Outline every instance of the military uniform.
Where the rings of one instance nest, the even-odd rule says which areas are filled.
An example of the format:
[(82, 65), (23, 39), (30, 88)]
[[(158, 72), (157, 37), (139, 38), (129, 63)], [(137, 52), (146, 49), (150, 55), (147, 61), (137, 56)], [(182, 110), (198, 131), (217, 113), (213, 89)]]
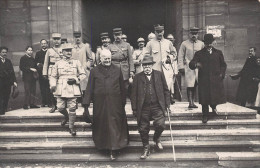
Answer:
[(162, 38), (161, 40), (153, 39), (147, 43), (146, 48), (147, 52), (153, 57), (155, 62), (157, 62), (153, 65), (153, 69), (160, 71), (162, 71), (162, 60), (166, 58), (168, 54), (169, 55), (177, 55), (176, 50), (175, 48), (174, 50), (173, 44), (169, 40)]
[(135, 72), (136, 74), (142, 72), (143, 70), (142, 65), (141, 67), (141, 62), (146, 52), (145, 48), (142, 48), (142, 45), (140, 48), (141, 43), (143, 46), (144, 47), (145, 40), (144, 39), (140, 37), (140, 39), (139, 37), (137, 41), (139, 48), (140, 49), (135, 50), (133, 53), (133, 60), (135, 67)]
[[(81, 97), (81, 91), (79, 85), (81, 80), (82, 80), (87, 77), (86, 76), (85, 72), (79, 60), (77, 60), (70, 58), (66, 58), (64, 55), (64, 57), (61, 61), (56, 62), (52, 69), (52, 73), (50, 77), (50, 87), (56, 87), (56, 91), (52, 94), (57, 98), (57, 107), (58, 111), (62, 113), (66, 118), (66, 103), (69, 109), (69, 125), (70, 129), (74, 129), (74, 123), (76, 119), (76, 101), (77, 97)], [(68, 84), (68, 79), (75, 79), (76, 83), (74, 84)], [(68, 43), (68, 46), (63, 45), (65, 49), (69, 48), (73, 46)]]
[(198, 76), (198, 70), (191, 70), (188, 65), (189, 65), (189, 62), (193, 59), (195, 52), (196, 52), (204, 48), (204, 44), (202, 41), (198, 40), (197, 40), (194, 42), (190, 39), (183, 41), (182, 43), (179, 50), (178, 57), (178, 69), (184, 69), (185, 71), (185, 77), (186, 87), (194, 87), (196, 81)]

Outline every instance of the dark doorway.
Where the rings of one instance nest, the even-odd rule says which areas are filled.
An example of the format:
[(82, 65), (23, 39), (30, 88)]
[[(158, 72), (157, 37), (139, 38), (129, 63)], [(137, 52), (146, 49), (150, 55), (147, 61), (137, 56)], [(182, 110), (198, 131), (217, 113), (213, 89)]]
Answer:
[(174, 33), (176, 28), (172, 25), (175, 25), (174, 2), (173, 0), (108, 0), (83, 0), (82, 3), (83, 18), (82, 22), (84, 37), (85, 41), (90, 42), (94, 52), (97, 46), (101, 45), (99, 33), (104, 32), (109, 32), (112, 41), (114, 40), (112, 34), (112, 29), (116, 27), (120, 27), (123, 29), (123, 33), (128, 36), (128, 42), (136, 48), (137, 46), (136, 42), (139, 37), (144, 37), (147, 41), (147, 35), (151, 32), (153, 32), (153, 25), (158, 24), (165, 24), (165, 33)]

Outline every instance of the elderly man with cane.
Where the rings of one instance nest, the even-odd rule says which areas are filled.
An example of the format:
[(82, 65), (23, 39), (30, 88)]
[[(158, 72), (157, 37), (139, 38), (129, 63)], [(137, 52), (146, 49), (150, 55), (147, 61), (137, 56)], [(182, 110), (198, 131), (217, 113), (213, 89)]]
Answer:
[(142, 62), (143, 72), (138, 73), (134, 78), (131, 99), (133, 113), (137, 118), (138, 126), (138, 130), (140, 134), (143, 145), (143, 153), (140, 158), (145, 160), (150, 154), (149, 136), (150, 126), (150, 120), (154, 120), (153, 123), (155, 130), (153, 140), (155, 144), (155, 148), (160, 150), (164, 150), (160, 140), (160, 137), (165, 128), (165, 117), (167, 109), (170, 107), (170, 93), (163, 73), (159, 71), (151, 69), (155, 63), (150, 55), (145, 55)]

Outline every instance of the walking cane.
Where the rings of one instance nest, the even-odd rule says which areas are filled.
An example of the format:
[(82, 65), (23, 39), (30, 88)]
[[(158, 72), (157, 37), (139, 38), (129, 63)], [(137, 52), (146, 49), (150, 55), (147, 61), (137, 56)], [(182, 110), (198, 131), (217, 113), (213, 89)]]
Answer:
[(172, 131), (171, 124), (170, 114), (170, 110), (171, 109), (167, 108), (168, 119), (170, 127), (170, 131), (172, 144), (172, 149), (174, 162), (176, 162), (175, 149), (173, 139)]

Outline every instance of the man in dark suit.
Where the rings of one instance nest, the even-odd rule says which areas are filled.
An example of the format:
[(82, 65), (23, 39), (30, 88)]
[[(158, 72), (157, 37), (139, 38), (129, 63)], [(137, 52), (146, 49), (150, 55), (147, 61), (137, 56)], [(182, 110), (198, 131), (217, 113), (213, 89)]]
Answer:
[(204, 41), (205, 47), (201, 50), (197, 51), (192, 59), (189, 64), (189, 68), (192, 70), (198, 69), (198, 84), (199, 98), (199, 102), (202, 106), (202, 111), (203, 115), (202, 120), (203, 124), (208, 122), (209, 104), (212, 109), (213, 114), (216, 115), (217, 111), (216, 107), (218, 104), (222, 104), (226, 102), (224, 87), (223, 79), (224, 79), (227, 66), (225, 62), (224, 57), (222, 51), (215, 49), (212, 45), (213, 41), (215, 40), (212, 34), (204, 34)]
[(170, 93), (163, 73), (159, 71), (152, 69), (154, 63), (153, 59), (150, 55), (146, 55), (143, 59), (142, 64), (143, 68), (143, 72), (138, 73), (134, 78), (131, 99), (133, 113), (137, 118), (138, 126), (138, 130), (140, 134), (143, 143), (144, 151), (140, 158), (145, 160), (150, 153), (149, 138), (150, 124), (150, 120), (154, 120), (153, 124), (155, 130), (153, 140), (157, 149), (162, 150), (163, 147), (160, 141), (160, 137), (165, 127), (165, 115), (166, 111), (170, 106)]
[(50, 108), (51, 104), (51, 94), (49, 86), (49, 81), (43, 77), (42, 73), (43, 67), (44, 62), (46, 53), (47, 51), (48, 44), (47, 40), (43, 39), (40, 42), (42, 48), (41, 49), (41, 50), (36, 52), (35, 59), (37, 66), (37, 70), (39, 74), (39, 81), (41, 94), (42, 100), (42, 105), (40, 106), (45, 107), (47, 104)]
[(0, 115), (4, 115), (7, 110), (9, 98), (11, 90), (11, 86), (13, 85), (13, 86), (17, 87), (16, 79), (14, 71), (13, 66), (10, 60), (6, 58), (7, 56), (8, 48), (6, 47), (0, 47)]

